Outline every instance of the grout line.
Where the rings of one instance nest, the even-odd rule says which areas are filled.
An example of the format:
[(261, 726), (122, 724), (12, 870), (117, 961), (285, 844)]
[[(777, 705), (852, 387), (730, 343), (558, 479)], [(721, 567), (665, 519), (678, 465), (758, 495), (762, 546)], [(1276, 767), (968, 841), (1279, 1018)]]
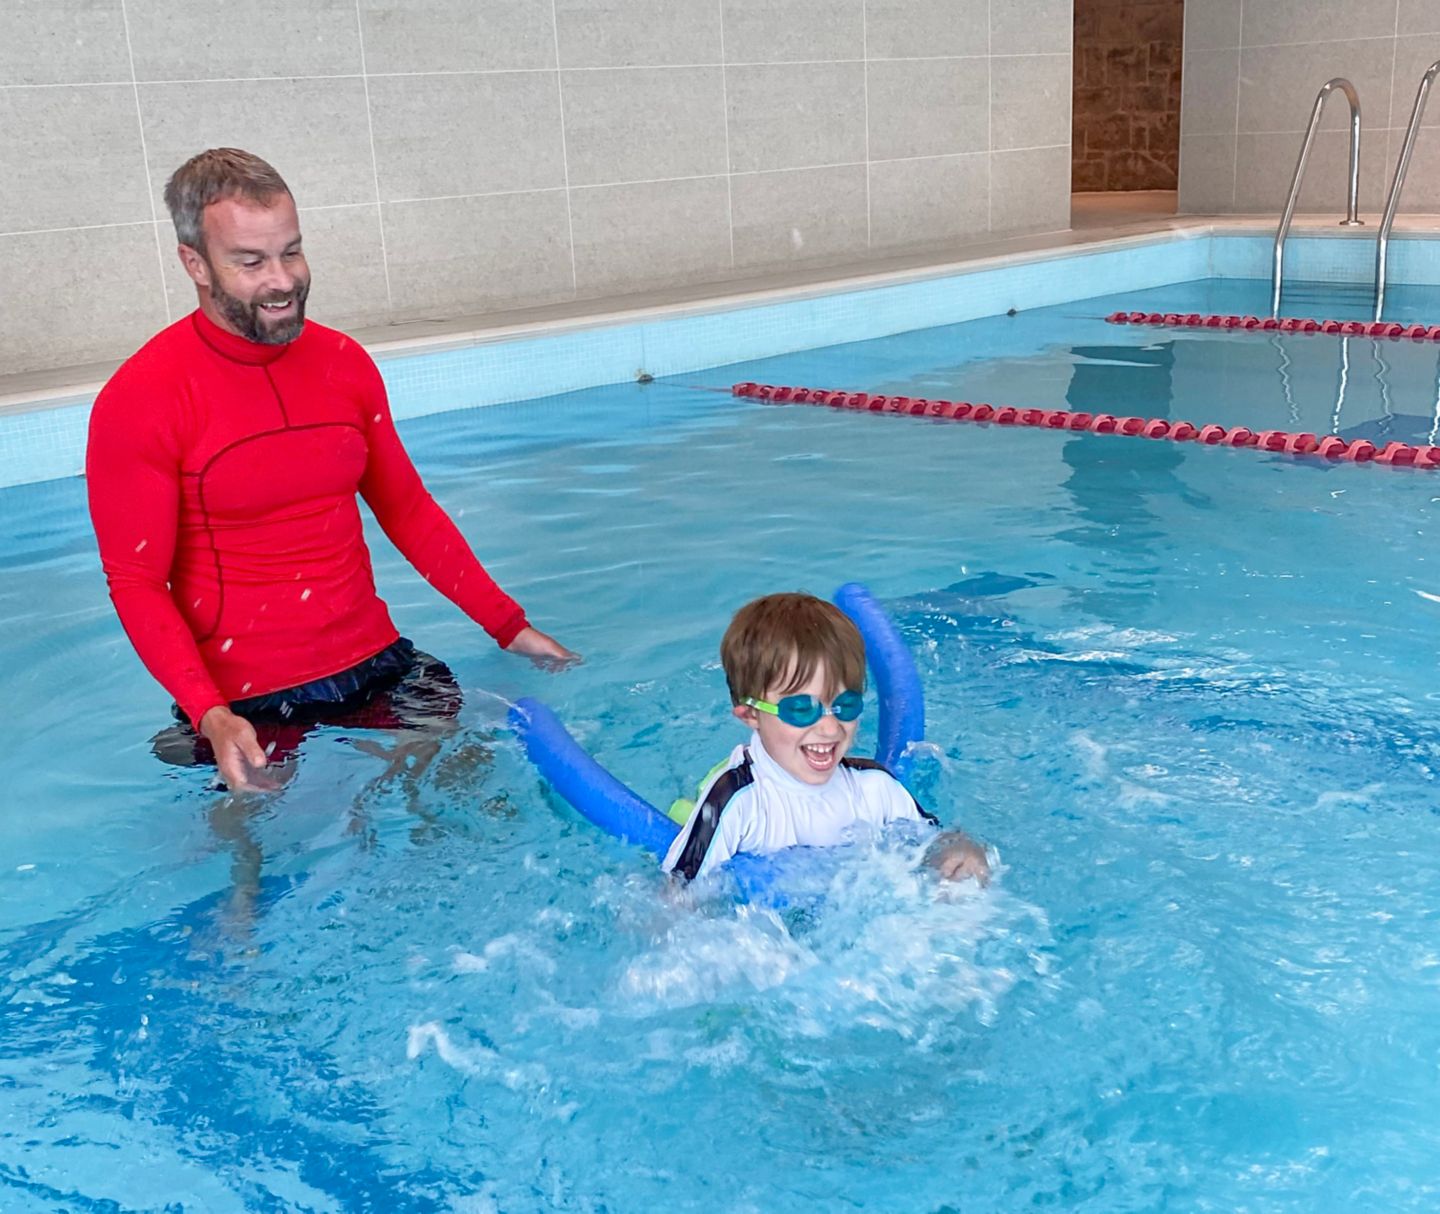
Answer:
[[(1396, 0), (1396, 7), (1394, 27), (1394, 40), (1392, 44), (1392, 68), (1390, 84), (1389, 110), (1386, 127), (1388, 132), (1395, 120), (1395, 91), (1396, 75), (1398, 70), (1399, 16), (1400, 2)], [(1387, 136), (1386, 160), (1388, 160), (1389, 151), (1388, 146), (1389, 141)]]
[(555, 0), (551, 0), (552, 31), (554, 45), (555, 67), (562, 149), (562, 161), (572, 277), (572, 294), (578, 294), (578, 273), (573, 225), (573, 213), (568, 162), (568, 140), (566, 130), (563, 79), (564, 73), (561, 66), (558, 32), (558, 17)]
[[(445, 69), (405, 72), (346, 72), (326, 74), (293, 74), (273, 76), (205, 77), (144, 80), (133, 79), (36, 83), (0, 84), (0, 92), (39, 89), (120, 87), (130, 84), (157, 86), (210, 84), (270, 83), (290, 81), (313, 81), (426, 77), (516, 75), (532, 75), (557, 70), (575, 73), (596, 72), (628, 72), (733, 67), (788, 67), (873, 62), (977, 61), (992, 56), (972, 55), (936, 55), (932, 56), (879, 56), (875, 57), (731, 62), (624, 64), (605, 66), (581, 66), (560, 68), (558, 58), (556, 67), (473, 69)], [(998, 53), (995, 58), (1023, 58), (1064, 57), (1068, 52)], [(1274, 44), (1277, 45), (1321, 45), (1325, 43)]]
[(385, 235), (385, 225), (378, 170), (378, 160), (373, 127), (373, 116), (369, 89), (363, 30), (363, 18), (360, 7), (360, 0), (355, 0), (355, 9), (361, 64), (361, 77), (363, 85), (367, 123), (367, 130), (371, 155), (378, 229), (380, 238), (382, 262), (386, 290), (387, 312), (393, 314), (394, 302), (388, 263), (388, 248)]
[[(146, 187), (154, 233), (162, 308), (168, 325), (172, 319), (166, 283), (164, 255), (160, 239), (160, 220), (155, 204), (155, 191), (148, 158), (148, 150), (134, 64), (133, 46), (131, 40), (125, 0), (121, 0), (122, 23), (125, 34), (128, 61), (130, 66), (131, 86), (146, 182)], [(90, 225), (95, 227), (120, 225)]]
[(1240, 44), (1236, 49), (1237, 78), (1235, 91), (1236, 105), (1233, 135), (1232, 162), (1232, 190), (1230, 206), (1232, 212), (1236, 209), (1238, 196), (1238, 169), (1241, 99), (1243, 72), (1244, 40), (1244, 14), (1245, 0), (1240, 0), (1239, 11), (1240, 35)]
[(868, 81), (869, 54), (868, 49), (868, 0), (862, 0), (861, 8), (862, 16), (862, 62), (864, 97), (864, 139), (865, 185), (867, 249), (873, 247), (872, 225), (870, 124)]
[(728, 99), (728, 85), (725, 65), (724, 16), (724, 0), (717, 0), (718, 5), (721, 67), (722, 99), (722, 115), (724, 127), (725, 153), (725, 167), (727, 198), (727, 220), (729, 236), (731, 270), (735, 268), (735, 246), (733, 204), (733, 166), (730, 153)]
[(157, 217), (149, 220), (125, 221), (112, 223), (76, 225), (64, 227), (33, 229), (20, 229), (9, 231), (0, 231), (0, 238), (8, 238), (45, 235), (62, 233), (133, 227), (152, 227), (158, 229), (161, 222)]
[[(661, 178), (628, 180), (568, 186), (569, 192), (695, 180), (712, 180), (721, 176), (736, 177), (753, 177), (824, 170), (960, 159), (1064, 148), (1064, 143), (1001, 149), (992, 154), (981, 150), (902, 157), (890, 157), (864, 161), (844, 161), (790, 166), (768, 169), (738, 171), (728, 174), (695, 174)], [(565, 184), (525, 189), (393, 198), (385, 200), (383, 206), (411, 205), (421, 203), (555, 193), (567, 190)], [(166, 220), (158, 218), (49, 228), (0, 231), (0, 239), (103, 229), (148, 226), (163, 228)], [(300, 214), (331, 210), (368, 209), (377, 205), (373, 200), (332, 204), (320, 204), (298, 207)]]
[[(990, 54), (993, 44), (993, 0), (987, 0), (987, 128), (986, 149), (990, 156), (987, 166), (987, 208), (986, 233), (993, 233), (994, 153), (993, 138), (994, 72)], [(1073, 91), (1073, 65), (1072, 67), (1072, 93)]]

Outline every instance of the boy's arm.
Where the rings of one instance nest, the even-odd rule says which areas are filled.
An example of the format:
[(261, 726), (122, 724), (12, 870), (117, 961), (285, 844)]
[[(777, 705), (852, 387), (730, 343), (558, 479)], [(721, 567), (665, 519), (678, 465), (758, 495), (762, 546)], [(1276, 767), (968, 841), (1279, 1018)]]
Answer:
[[(984, 848), (960, 830), (950, 830), (939, 834), (926, 852), (925, 862), (934, 867), (942, 878), (949, 880), (975, 879), (982, 886), (989, 882), (990, 868)], [(938, 820), (922, 808), (900, 782), (891, 777), (889, 782), (890, 813), (886, 820), (906, 819), (927, 821), (938, 826)]]
[(985, 850), (963, 832), (955, 830), (942, 833), (934, 840), (925, 857), (926, 863), (932, 866), (944, 880), (974, 879), (982, 886), (988, 884), (991, 872)]

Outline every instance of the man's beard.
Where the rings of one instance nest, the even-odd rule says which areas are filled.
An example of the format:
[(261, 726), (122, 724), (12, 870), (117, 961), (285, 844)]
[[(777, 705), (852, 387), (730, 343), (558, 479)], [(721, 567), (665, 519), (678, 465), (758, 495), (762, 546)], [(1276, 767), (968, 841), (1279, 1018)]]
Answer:
[(285, 298), (287, 293), (278, 294), (272, 293), (248, 302), (226, 292), (218, 284), (217, 278), (212, 268), (210, 294), (214, 305), (240, 335), (253, 342), (266, 345), (285, 345), (298, 338), (304, 326), (304, 310), (310, 284), (308, 279), (296, 282), (292, 292), (295, 300), (295, 311), (293, 316), (280, 321), (268, 321), (259, 305)]

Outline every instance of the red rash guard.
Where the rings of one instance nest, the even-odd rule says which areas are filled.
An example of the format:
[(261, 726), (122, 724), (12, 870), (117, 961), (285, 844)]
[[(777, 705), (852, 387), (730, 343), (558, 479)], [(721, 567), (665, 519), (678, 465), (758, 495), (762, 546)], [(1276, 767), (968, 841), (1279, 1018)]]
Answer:
[(309, 321), (290, 345), (263, 346), (226, 332), (197, 311), (158, 333), (118, 370), (98, 396), (91, 415), (86, 467), (90, 509), (110, 593), (120, 620), (145, 665), (195, 724), (210, 708), (339, 673), (385, 648), (399, 635), (375, 588), (356, 495), (363, 496), (388, 537), (429, 582), (458, 605), (504, 647), (527, 625), (523, 611), (488, 575), (457, 528), (426, 490), (396, 434), (380, 372), (362, 348), (347, 336)]

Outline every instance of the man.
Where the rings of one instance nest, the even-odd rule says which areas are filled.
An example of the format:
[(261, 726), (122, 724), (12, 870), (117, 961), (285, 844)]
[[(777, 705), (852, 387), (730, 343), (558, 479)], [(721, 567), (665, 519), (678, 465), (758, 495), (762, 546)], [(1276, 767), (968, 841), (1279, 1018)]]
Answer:
[(355, 712), (402, 686), (411, 700), (445, 700), (448, 670), (401, 638), (376, 592), (356, 497), (363, 497), (389, 538), (426, 579), (475, 620), (504, 648), (551, 667), (577, 660), (575, 654), (529, 624), (521, 607), (491, 580), (454, 524), (427, 492), (396, 434), (381, 376), (369, 356), (347, 336), (304, 319), (310, 282), (294, 199), (273, 167), (243, 150), (212, 148), (183, 164), (167, 183), (164, 197), (176, 227), (181, 261), (196, 287), (199, 309), (154, 336), (107, 382), (92, 410), (86, 466), (91, 514), (113, 603), (142, 661), (176, 700), (176, 717), (197, 727), (230, 789), (268, 787), (267, 756), (251, 720), (284, 722)]

